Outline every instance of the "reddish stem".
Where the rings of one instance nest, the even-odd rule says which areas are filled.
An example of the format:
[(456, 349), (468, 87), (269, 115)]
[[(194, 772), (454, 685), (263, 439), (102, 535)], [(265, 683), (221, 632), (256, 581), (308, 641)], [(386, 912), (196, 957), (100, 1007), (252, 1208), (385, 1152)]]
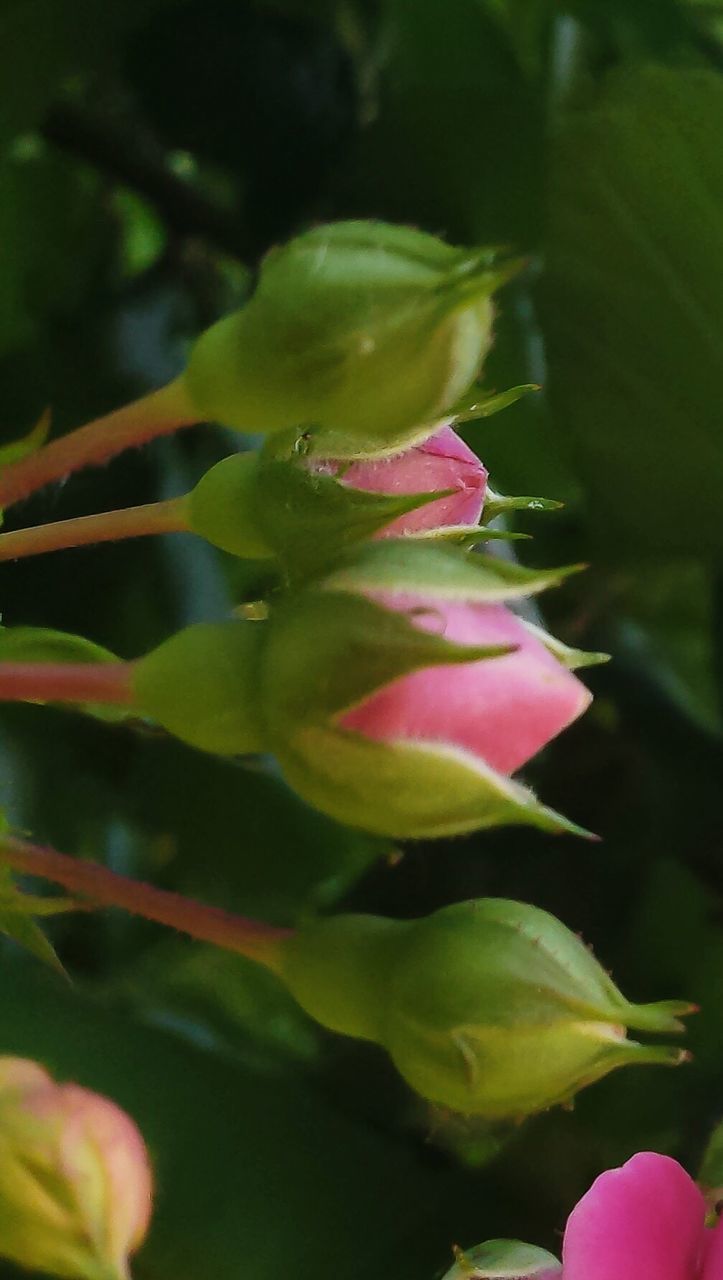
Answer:
[(0, 701), (53, 702), (85, 703), (90, 702), (108, 703), (133, 706), (135, 698), (132, 683), (133, 664), (121, 662), (70, 664), (33, 662), (21, 663), (0, 663)]
[(20, 872), (49, 880), (102, 906), (114, 907), (173, 928), (194, 938), (243, 955), (277, 972), (281, 965), (282, 943), (293, 931), (240, 916), (122, 876), (105, 868), (11, 836), (3, 836), (0, 840), (0, 860)]
[(6, 509), (53, 481), (59, 480), (86, 466), (102, 464), (129, 447), (141, 445), (156, 437), (170, 433), (199, 421), (198, 415), (186, 394), (184, 378), (178, 378), (167, 386), (69, 433), (22, 459), (3, 467), (0, 477), (0, 508)]

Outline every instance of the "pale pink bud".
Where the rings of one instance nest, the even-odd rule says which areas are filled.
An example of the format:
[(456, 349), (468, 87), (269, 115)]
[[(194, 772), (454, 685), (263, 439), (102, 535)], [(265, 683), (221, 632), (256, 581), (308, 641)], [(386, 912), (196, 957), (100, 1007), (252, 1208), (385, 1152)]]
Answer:
[(405, 612), (417, 628), (433, 632), (461, 645), (517, 645), (514, 653), (467, 663), (429, 667), (393, 680), (343, 716), (341, 726), (378, 741), (409, 741), (446, 744), (468, 751), (502, 774), (515, 772), (586, 709), (592, 698), (588, 690), (509, 609), (499, 604), (482, 604), (377, 593), (373, 597), (386, 607)]
[(390, 457), (369, 461), (359, 461), (346, 468), (339, 477), (345, 485), (360, 490), (397, 496), (453, 490), (446, 495), (398, 518), (384, 528), (377, 537), (393, 537), (456, 525), (477, 525), (482, 513), (486, 493), (487, 471), (479, 459), (449, 425), (444, 425), (433, 435), (423, 442)]
[(19, 1059), (0, 1058), (0, 1254), (23, 1266), (73, 1280), (126, 1280), (129, 1256), (142, 1243), (149, 1225), (152, 1197), (152, 1180), (148, 1156), (141, 1134), (131, 1119), (114, 1102), (74, 1084), (57, 1085), (39, 1065)]

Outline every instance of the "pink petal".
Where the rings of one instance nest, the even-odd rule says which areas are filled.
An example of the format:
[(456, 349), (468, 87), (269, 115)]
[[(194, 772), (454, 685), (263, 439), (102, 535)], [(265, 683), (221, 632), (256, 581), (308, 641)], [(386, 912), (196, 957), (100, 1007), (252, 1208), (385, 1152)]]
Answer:
[(582, 683), (556, 660), (505, 606), (444, 602), (387, 596), (380, 602), (392, 607), (408, 609), (427, 607), (427, 612), (412, 615), (416, 626), (443, 634), (452, 641), (478, 645), (517, 644), (516, 653), (467, 664), (433, 666), (394, 681), (342, 717), (342, 726), (379, 741), (399, 739), (429, 742), (442, 742), (469, 750), (495, 769), (507, 774), (514, 772), (585, 710), (592, 696)]
[(437, 490), (453, 489), (453, 493), (399, 518), (383, 530), (380, 536), (394, 536), (457, 524), (477, 524), (482, 512), (486, 490), (487, 472), (478, 458), (449, 426), (445, 426), (424, 442), (392, 457), (375, 461), (354, 463), (343, 475), (343, 484), (358, 489), (396, 495), (433, 492)]
[(563, 1280), (697, 1280), (704, 1247), (706, 1205), (702, 1195), (690, 1177), (674, 1159), (653, 1153), (639, 1153), (621, 1167), (602, 1174), (574, 1209), (566, 1226), (563, 1249)]

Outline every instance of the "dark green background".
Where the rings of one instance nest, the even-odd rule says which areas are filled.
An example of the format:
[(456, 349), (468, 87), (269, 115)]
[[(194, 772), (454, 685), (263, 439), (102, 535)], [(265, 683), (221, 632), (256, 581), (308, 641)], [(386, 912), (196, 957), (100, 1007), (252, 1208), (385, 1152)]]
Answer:
[[(65, 850), (282, 924), (332, 904), (410, 916), (471, 895), (512, 895), (550, 909), (589, 940), (631, 999), (689, 997), (703, 1008), (689, 1035), (696, 1060), (683, 1070), (620, 1073), (582, 1095), (574, 1113), (550, 1113), (505, 1136), (427, 1110), (404, 1090), (380, 1052), (317, 1032), (253, 966), (114, 914), (58, 920), (50, 932), (74, 981), (71, 987), (6, 942), (0, 949), (0, 1051), (28, 1054), (126, 1104), (146, 1132), (158, 1169), (157, 1219), (136, 1267), (139, 1280), (345, 1277), (349, 1280), (431, 1280), (449, 1264), (451, 1246), (509, 1234), (556, 1249), (566, 1213), (597, 1171), (642, 1147), (674, 1152), (692, 1168), (723, 1110), (723, 837), (721, 705), (723, 670), (723, 440), (720, 403), (723, 321), (723, 5), (666, 0), (131, 0), (0, 0), (0, 425), (7, 441), (25, 432), (50, 402), (58, 433), (165, 381), (181, 368), (191, 336), (248, 292), (262, 251), (313, 220), (368, 215), (411, 222), (458, 242), (508, 243), (531, 259), (526, 275), (503, 294), (487, 388), (539, 380), (545, 392), (468, 431), (499, 489), (566, 499), (564, 513), (536, 517), (521, 555), (532, 564), (589, 560), (592, 568), (541, 603), (547, 620), (568, 643), (610, 650), (614, 662), (588, 677), (598, 696), (590, 713), (526, 772), (546, 800), (604, 837), (598, 846), (516, 830), (410, 849), (395, 863), (384, 846), (335, 827), (293, 799), (269, 768), (214, 761), (165, 740), (39, 708), (5, 708), (0, 719), (0, 798), (15, 825)], [(0, 568), (2, 622), (72, 629), (133, 658), (188, 621), (224, 616), (250, 586), (242, 567), (190, 538), (174, 537), (56, 555)], [(8, 516), (7, 528), (178, 494), (238, 441), (205, 426), (44, 492)]]

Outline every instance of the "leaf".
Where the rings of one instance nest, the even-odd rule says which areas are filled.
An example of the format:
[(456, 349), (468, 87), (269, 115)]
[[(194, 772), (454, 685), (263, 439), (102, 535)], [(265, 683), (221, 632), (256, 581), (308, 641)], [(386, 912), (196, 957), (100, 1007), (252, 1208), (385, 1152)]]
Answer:
[(113, 663), (118, 661), (117, 656), (107, 649), (81, 636), (49, 628), (29, 626), (0, 627), (0, 661), (25, 662), (58, 662), (79, 663), (86, 662)]
[(2, 865), (2, 850), (0, 846), (0, 932), (34, 955), (39, 960), (64, 974), (64, 970), (52, 945), (36, 922), (36, 916), (44, 917), (77, 909), (77, 903), (65, 898), (45, 898), (25, 893), (17, 888), (10, 870)]
[(12, 463), (32, 454), (46, 442), (51, 427), (51, 412), (47, 407), (42, 413), (36, 423), (27, 434), (12, 442), (0, 447), (0, 469), (4, 466)]
[(599, 534), (627, 555), (644, 547), (720, 551), (723, 547), (719, 495), (723, 480), (723, 436), (720, 429), (720, 354), (723, 347), (723, 171), (723, 81), (706, 71), (652, 69), (637, 70), (615, 80), (598, 106), (572, 119), (557, 140), (550, 190), (548, 270), (541, 297), (550, 368), (549, 387), (553, 408), (572, 443)]
[[(28, 626), (0, 627), (0, 662), (77, 663), (114, 663), (118, 661), (117, 656), (104, 647), (81, 636), (49, 628)], [(69, 704), (99, 720), (115, 723), (138, 718), (137, 710), (101, 703)]]

